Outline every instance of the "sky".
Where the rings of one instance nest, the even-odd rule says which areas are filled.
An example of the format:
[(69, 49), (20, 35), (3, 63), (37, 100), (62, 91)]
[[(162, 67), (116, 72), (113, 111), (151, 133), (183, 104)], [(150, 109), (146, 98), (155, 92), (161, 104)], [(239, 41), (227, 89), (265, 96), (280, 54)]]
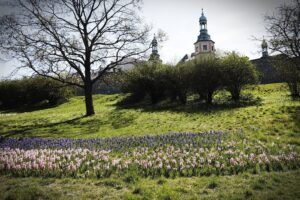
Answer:
[(167, 33), (168, 39), (159, 50), (162, 60), (166, 62), (176, 62), (186, 54), (190, 54), (195, 50), (193, 45), (196, 41), (200, 31), (199, 20), (202, 7), (208, 22), (208, 32), (215, 43), (216, 50), (225, 51), (236, 51), (247, 56), (251, 59), (259, 58), (261, 56), (260, 47), (260, 42), (253, 39), (254, 37), (261, 38), (267, 35), (265, 29), (264, 16), (275, 12), (277, 7), (282, 4), (285, 0), (144, 0), (144, 15), (147, 22), (153, 25), (154, 30), (161, 29)]
[[(163, 30), (167, 35), (167, 40), (160, 45), (159, 49), (159, 53), (163, 62), (176, 64), (185, 54), (191, 54), (194, 50), (194, 45), (200, 32), (199, 19), (201, 14), (202, 7), (207, 18), (208, 22), (207, 28), (212, 40), (215, 42), (215, 46), (217, 50), (222, 52), (231, 51), (236, 51), (253, 59), (261, 57), (260, 46), (261, 42), (253, 39), (254, 37), (262, 39), (263, 36), (267, 36), (265, 29), (264, 16), (275, 12), (277, 7), (289, 0), (143, 0), (141, 15), (147, 24), (151, 25), (153, 29), (153, 34), (159, 30)], [(14, 70), (18, 63), (14, 61), (0, 61), (0, 79), (4, 78)], [(1, 5), (5, 0), (0, 0), (0, 14), (1, 15), (11, 12)], [(19, 72), (18, 76), (26, 75), (26, 72)]]

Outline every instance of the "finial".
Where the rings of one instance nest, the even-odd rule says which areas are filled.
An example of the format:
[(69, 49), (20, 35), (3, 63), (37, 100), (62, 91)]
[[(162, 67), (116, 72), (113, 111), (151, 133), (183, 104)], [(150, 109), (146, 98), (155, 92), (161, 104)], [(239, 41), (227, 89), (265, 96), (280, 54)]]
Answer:
[(202, 9), (202, 17), (204, 15), (203, 8)]

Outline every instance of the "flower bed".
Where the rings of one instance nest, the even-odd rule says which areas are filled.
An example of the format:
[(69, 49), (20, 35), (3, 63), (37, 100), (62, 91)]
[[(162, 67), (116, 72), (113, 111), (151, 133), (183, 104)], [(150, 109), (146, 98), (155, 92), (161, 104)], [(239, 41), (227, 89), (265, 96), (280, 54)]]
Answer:
[(300, 158), (294, 147), (290, 145), (278, 145), (274, 144), (269, 148), (259, 142), (255, 142), (244, 139), (234, 140), (224, 133), (211, 132), (211, 133), (190, 134), (184, 133), (167, 135), (136, 137), (124, 137), (105, 139), (62, 139), (58, 140), (32, 139), (26, 139), (20, 140), (14, 139), (2, 140), (0, 147), (0, 172), (3, 174), (9, 174), (17, 176), (69, 177), (106, 177), (112, 175), (136, 174), (142, 176), (164, 176), (168, 177), (185, 176), (197, 176), (215, 174), (219, 175), (226, 174), (234, 174), (246, 171), (258, 173), (261, 170), (279, 170), (294, 169), (300, 166)]
[(229, 135), (225, 132), (219, 131), (208, 131), (210, 132), (192, 133), (180, 133), (172, 134), (152, 135), (148, 135), (136, 137), (123, 137), (101, 138), (90, 138), (76, 139), (68, 138), (54, 139), (32, 138), (21, 138), (17, 139), (13, 138), (0, 138), (0, 148), (6, 148), (33, 149), (65, 149), (76, 148), (95, 149), (99, 150), (122, 151), (136, 147), (151, 147), (163, 146), (169, 144), (173, 145), (178, 146), (186, 144), (192, 144), (195, 146), (201, 146), (206, 144), (215, 143), (220, 143), (222, 139)]

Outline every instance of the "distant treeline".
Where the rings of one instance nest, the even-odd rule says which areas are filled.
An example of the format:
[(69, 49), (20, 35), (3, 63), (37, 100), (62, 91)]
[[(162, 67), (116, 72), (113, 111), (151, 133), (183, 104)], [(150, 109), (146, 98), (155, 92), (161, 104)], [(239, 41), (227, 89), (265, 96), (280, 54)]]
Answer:
[(40, 104), (55, 105), (65, 102), (68, 98), (74, 94), (74, 88), (68, 87), (61, 83), (57, 81), (47, 78), (36, 76), (35, 77), (25, 78), (17, 80), (5, 80), (0, 82), (0, 107), (5, 108), (14, 108), (20, 106), (31, 106)]

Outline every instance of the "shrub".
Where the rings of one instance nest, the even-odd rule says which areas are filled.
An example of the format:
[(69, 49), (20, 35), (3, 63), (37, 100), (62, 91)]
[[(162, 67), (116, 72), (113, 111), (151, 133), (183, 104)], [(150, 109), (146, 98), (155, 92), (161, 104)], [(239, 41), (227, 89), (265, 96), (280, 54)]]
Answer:
[(221, 59), (221, 70), (222, 86), (226, 88), (231, 94), (232, 100), (237, 101), (240, 99), (240, 94), (243, 87), (248, 84), (253, 84), (257, 82), (258, 80), (258, 73), (255, 68), (253, 64), (249, 61), (249, 57), (241, 56), (234, 52), (231, 52)]
[(45, 102), (50, 105), (54, 105), (62, 103), (66, 101), (73, 93), (73, 89), (64, 85), (61, 83), (54, 80), (36, 76), (31, 78), (25, 78), (18, 80), (8, 80), (0, 82), (0, 103), (1, 107), (10, 108), (23, 105), (32, 106), (41, 103)]
[(131, 97), (137, 101), (144, 99), (147, 95), (149, 96), (152, 104), (155, 104), (166, 97), (165, 95), (166, 91), (166, 81), (168, 66), (161, 64), (157, 62), (144, 62), (137, 65), (131, 70), (124, 75), (122, 91), (125, 92), (129, 92), (133, 95)]
[(188, 62), (186, 64), (192, 66), (191, 87), (194, 92), (199, 94), (200, 98), (201, 99), (205, 99), (206, 103), (211, 104), (213, 99), (213, 94), (220, 88), (221, 84), (221, 80), (220, 61), (213, 55), (206, 55), (208, 56), (199, 57), (195, 58), (195, 59)]
[(150, 97), (151, 103), (155, 104), (162, 100), (168, 98), (172, 101), (179, 101), (183, 104), (186, 104), (188, 94), (198, 94), (201, 100), (205, 100), (207, 104), (212, 104), (214, 93), (220, 89), (227, 89), (231, 94), (231, 98), (236, 101), (240, 101), (240, 93), (244, 86), (248, 84), (256, 83), (258, 79), (258, 73), (247, 57), (239, 56), (237, 53), (233, 52), (228, 54), (223, 58), (218, 58), (214, 55), (202, 55), (184, 63), (180, 63), (175, 66), (165, 65), (158, 62), (145, 62), (141, 63), (125, 74), (122, 81), (123, 85), (122, 91), (126, 93), (131, 93), (130, 97), (125, 100), (128, 102), (138, 102), (142, 100), (146, 97)]
[(179, 100), (182, 104), (186, 104), (187, 100), (187, 96), (190, 89), (191, 83), (190, 78), (192, 74), (192, 70), (190, 65), (183, 63), (184, 64), (179, 64), (175, 66), (168, 66), (166, 73), (166, 79), (165, 84), (167, 92), (167, 96), (172, 100)]

